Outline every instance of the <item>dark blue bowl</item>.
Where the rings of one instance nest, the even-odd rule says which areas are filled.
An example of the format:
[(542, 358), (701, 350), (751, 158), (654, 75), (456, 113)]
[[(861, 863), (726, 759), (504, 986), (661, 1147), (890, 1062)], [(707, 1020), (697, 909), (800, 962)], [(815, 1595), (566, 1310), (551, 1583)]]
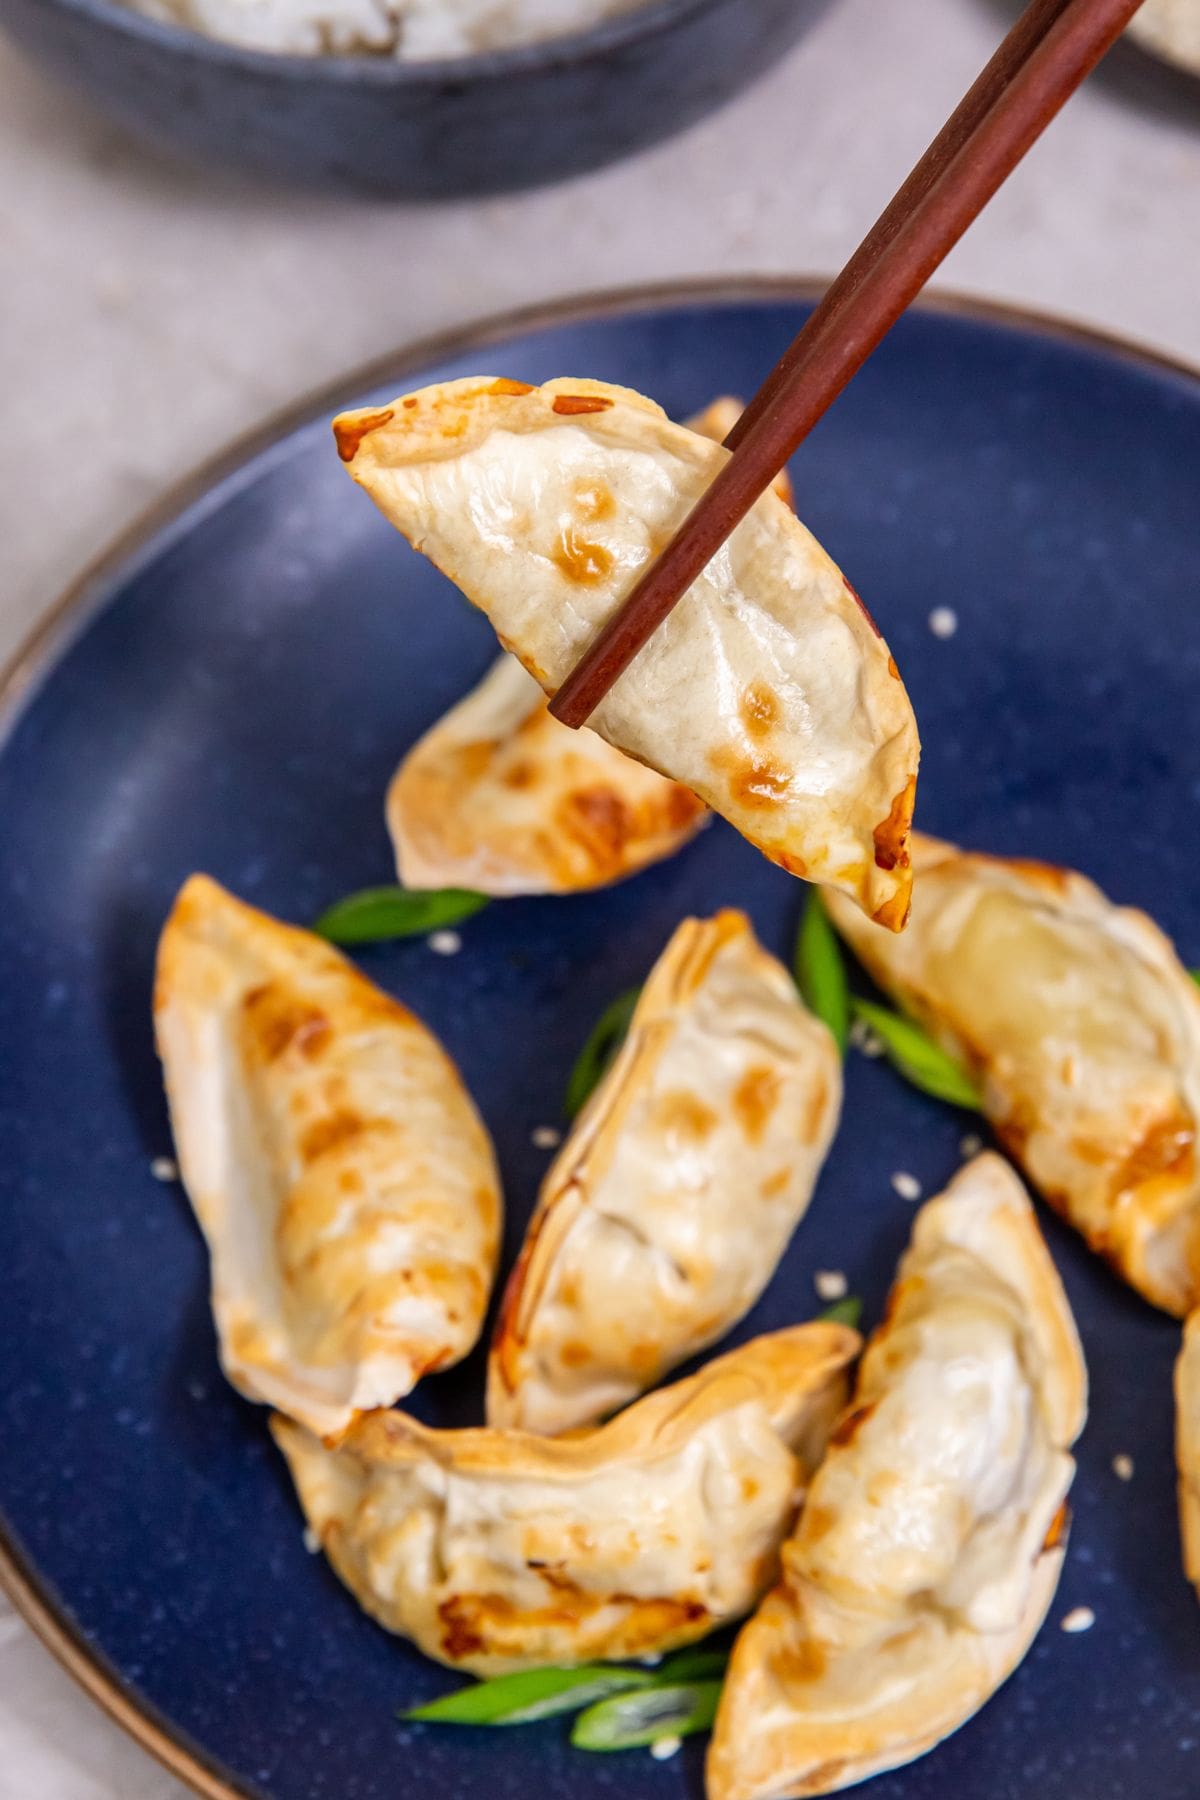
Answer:
[(602, 27), (525, 48), (453, 60), (403, 64), (384, 57), (294, 57), (247, 51), (141, 17), (113, 0), (0, 0), (0, 25), (41, 64), (78, 89), (141, 138), (188, 155), (309, 184), (405, 197), (439, 198), (514, 189), (555, 181), (610, 162), (689, 125), (768, 68), (829, 4), (829, 0), (652, 0)]

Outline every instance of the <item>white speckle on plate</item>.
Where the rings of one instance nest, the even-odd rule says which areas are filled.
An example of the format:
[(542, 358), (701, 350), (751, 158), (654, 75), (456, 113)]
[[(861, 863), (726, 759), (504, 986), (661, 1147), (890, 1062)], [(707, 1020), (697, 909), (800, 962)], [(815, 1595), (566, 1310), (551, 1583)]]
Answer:
[(953, 608), (946, 606), (934, 607), (928, 617), (929, 628), (935, 637), (942, 639), (948, 639), (955, 635), (958, 628), (958, 617)]
[(1080, 1606), (1071, 1610), (1061, 1621), (1061, 1628), (1065, 1633), (1074, 1634), (1084, 1632), (1092, 1628), (1095, 1622), (1095, 1615), (1093, 1610), (1086, 1606)]
[(175, 1160), (167, 1156), (157, 1156), (151, 1161), (150, 1168), (152, 1176), (157, 1180), (166, 1183), (177, 1181), (179, 1177), (179, 1171)]
[(553, 1149), (561, 1142), (561, 1132), (553, 1126), (542, 1125), (535, 1128), (531, 1134), (531, 1140), (534, 1146), (540, 1149)]
[(825, 1301), (832, 1302), (844, 1298), (848, 1291), (848, 1282), (844, 1273), (836, 1270), (818, 1270), (814, 1276), (814, 1287), (819, 1298)]
[(658, 1666), (663, 1660), (663, 1652), (645, 1654), (639, 1660), (643, 1666), (652, 1667)]
[(303, 1541), (305, 1549), (312, 1555), (318, 1554), (321, 1549), (321, 1540), (316, 1531), (310, 1526), (306, 1526), (303, 1533)]
[(429, 935), (427, 942), (430, 949), (436, 954), (443, 956), (456, 955), (462, 949), (462, 939), (460, 933), (447, 929), (436, 931)]
[(1132, 1481), (1135, 1469), (1133, 1457), (1125, 1453), (1119, 1453), (1112, 1458), (1112, 1469), (1117, 1478), (1124, 1482)]
[(650, 1746), (650, 1754), (655, 1760), (662, 1761), (673, 1757), (680, 1749), (682, 1745), (682, 1739), (678, 1736), (666, 1736), (653, 1741)]
[(895, 1192), (903, 1199), (914, 1202), (920, 1199), (922, 1194), (922, 1188), (920, 1182), (912, 1174), (905, 1171), (896, 1171), (891, 1178), (891, 1184)]

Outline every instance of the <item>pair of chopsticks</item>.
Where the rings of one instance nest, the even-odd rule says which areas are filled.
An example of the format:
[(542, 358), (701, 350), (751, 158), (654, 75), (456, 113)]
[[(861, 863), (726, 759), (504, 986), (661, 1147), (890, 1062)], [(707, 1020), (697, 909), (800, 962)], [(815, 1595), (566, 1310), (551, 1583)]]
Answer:
[(1032, 0), (997, 52), (831, 286), (725, 440), (733, 453), (658, 558), (652, 563), (561, 685), (549, 709), (562, 723), (579, 728), (899, 317), (1058, 111), (1121, 34), (1141, 0)]

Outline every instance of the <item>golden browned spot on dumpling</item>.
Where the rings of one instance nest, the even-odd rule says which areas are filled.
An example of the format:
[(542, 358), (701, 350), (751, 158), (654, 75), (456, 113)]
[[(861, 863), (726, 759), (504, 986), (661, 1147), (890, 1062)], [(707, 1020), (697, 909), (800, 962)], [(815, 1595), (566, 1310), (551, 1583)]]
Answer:
[(560, 1359), (564, 1366), (571, 1368), (586, 1366), (592, 1360), (592, 1353), (587, 1345), (574, 1341), (570, 1341), (563, 1344), (560, 1351)]
[(850, 1443), (862, 1426), (866, 1424), (876, 1408), (876, 1401), (853, 1409), (841, 1420), (829, 1439), (829, 1447), (842, 1447)]
[(1195, 1119), (1181, 1104), (1170, 1113), (1153, 1124), (1114, 1174), (1112, 1186), (1113, 1199), (1166, 1175), (1191, 1178), (1195, 1164)]
[(656, 1103), (654, 1111), (654, 1123), (666, 1133), (675, 1132), (682, 1137), (701, 1142), (709, 1136), (718, 1123), (717, 1113), (696, 1095), (684, 1089), (674, 1089), (663, 1093)]
[(1064, 1542), (1068, 1533), (1071, 1517), (1069, 1503), (1064, 1499), (1049, 1526), (1043, 1546), (1044, 1551), (1053, 1550)]
[(816, 1079), (809, 1093), (803, 1129), (804, 1141), (810, 1143), (815, 1142), (824, 1123), (828, 1101), (828, 1091), (824, 1081)]
[[(794, 1641), (780, 1646), (773, 1659), (782, 1678), (788, 1682), (808, 1683), (820, 1680), (826, 1672), (828, 1661), (826, 1652), (818, 1640), (809, 1634), (800, 1634)], [(807, 1529), (807, 1514), (804, 1522)]]
[(802, 1517), (805, 1542), (811, 1546), (821, 1541), (831, 1531), (838, 1521), (838, 1514), (833, 1508), (814, 1502), (805, 1507)]
[(707, 1617), (707, 1610), (699, 1601), (668, 1598), (643, 1599), (629, 1594), (591, 1594), (579, 1588), (568, 1577), (548, 1566), (535, 1570), (549, 1591), (547, 1606), (538, 1608), (518, 1608), (500, 1593), (454, 1595), (437, 1608), (443, 1625), (442, 1648), (451, 1661), (486, 1651), (494, 1655), (523, 1654), (530, 1639), (539, 1629), (564, 1624), (579, 1626), (599, 1612), (620, 1607), (628, 1610), (620, 1630), (622, 1656), (632, 1656), (647, 1648), (655, 1647), (671, 1634), (691, 1629)]
[(763, 1181), (760, 1187), (760, 1193), (764, 1199), (774, 1199), (787, 1188), (793, 1176), (793, 1171), (789, 1168), (785, 1167), (778, 1170)]
[(636, 834), (637, 819), (620, 794), (608, 787), (598, 785), (569, 794), (559, 810), (561, 823), (568, 835), (586, 840), (594, 851), (612, 858), (617, 857), (628, 841)]
[(741, 1477), (741, 1492), (744, 1499), (748, 1502), (752, 1502), (758, 1495), (760, 1491), (760, 1483), (750, 1475)]
[(893, 656), (889, 654), (888, 663), (888, 672), (895, 680), (900, 680), (900, 672)]
[(302, 1135), (299, 1145), (301, 1158), (308, 1164), (331, 1150), (339, 1148), (361, 1135), (366, 1128), (366, 1120), (349, 1109), (340, 1109), (315, 1120)]
[(575, 505), (583, 519), (592, 522), (599, 522), (612, 517), (616, 511), (616, 501), (610, 489), (602, 483), (594, 480), (583, 480), (578, 483), (574, 493)]
[(710, 764), (726, 778), (731, 794), (746, 808), (774, 808), (786, 799), (791, 785), (791, 775), (788, 769), (765, 758), (746, 754), (739, 745), (726, 744), (710, 754)]
[(747, 1138), (753, 1143), (760, 1141), (779, 1097), (781, 1079), (779, 1071), (771, 1067), (755, 1065), (746, 1071), (735, 1090), (732, 1098), (733, 1110)]
[(297, 1000), (287, 989), (269, 982), (246, 993), (243, 1005), (244, 1036), (247, 1052), (253, 1060), (271, 1064), (293, 1047), (309, 1059), (317, 1058), (330, 1041), (331, 1029), (328, 1019), (317, 1009)]
[(843, 574), (842, 578), (845, 587), (864, 618), (874, 633), (876, 637), (881, 638), (882, 634), (876, 622), (857, 591)]
[(739, 714), (748, 734), (754, 738), (762, 738), (768, 735), (779, 716), (778, 696), (763, 681), (756, 681), (749, 684), (743, 692), (739, 705)]
[(916, 777), (911, 775), (902, 790), (894, 797), (887, 818), (874, 828), (873, 836), (876, 865), (886, 871), (890, 871), (898, 867), (907, 868), (909, 864), (908, 839), (915, 798)]
[(394, 407), (377, 412), (356, 415), (352, 420), (335, 419), (333, 427), (339, 458), (346, 463), (353, 461), (358, 452), (365, 437), (375, 430), (391, 422), (394, 417)]
[(648, 1385), (659, 1373), (662, 1361), (662, 1347), (658, 1343), (635, 1343), (630, 1347), (628, 1355), (629, 1365)]
[(524, 760), (512, 763), (504, 772), (502, 777), (503, 785), (515, 791), (524, 791), (536, 785), (538, 774), (536, 766)]
[(612, 400), (603, 396), (559, 394), (555, 397), (552, 407), (554, 413), (561, 416), (569, 416), (598, 413), (608, 410), (614, 405)]
[(775, 862), (787, 872), (800, 879), (808, 879), (808, 866), (803, 859), (791, 853), (784, 852), (772, 857)]
[(666, 799), (666, 822), (669, 828), (677, 829), (687, 824), (698, 814), (706, 810), (704, 802), (688, 789), (678, 784), (673, 784)]
[(270, 1359), (270, 1346), (264, 1333), (251, 1321), (244, 1319), (234, 1320), (228, 1330), (228, 1341), (233, 1352), (242, 1360), (248, 1363), (257, 1363)]
[(560, 533), (552, 553), (552, 560), (568, 578), (582, 585), (594, 585), (605, 578), (612, 569), (614, 559), (611, 552), (604, 546), (589, 540), (576, 531), (575, 526), (567, 526)]
[(533, 391), (531, 384), (507, 378), (498, 378), (492, 383), (487, 391), (493, 396), (522, 396)]

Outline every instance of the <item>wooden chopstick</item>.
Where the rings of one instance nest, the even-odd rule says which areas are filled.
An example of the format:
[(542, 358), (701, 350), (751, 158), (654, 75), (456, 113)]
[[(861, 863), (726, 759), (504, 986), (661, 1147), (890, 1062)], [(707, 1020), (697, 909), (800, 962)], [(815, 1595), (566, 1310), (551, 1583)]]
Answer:
[(734, 453), (561, 685), (549, 709), (563, 724), (581, 725), (776, 475), (1068, 98), (1121, 34), (1141, 0), (1033, 0), (1007, 39), (833, 285), (817, 312), (824, 317), (801, 333), (750, 404), (749, 419), (734, 435)]
[(819, 335), (851, 299), (860, 282), (886, 248), (911, 211), (938, 180), (1068, 4), (1068, 0), (1034, 0), (1020, 16), (982, 72), (830, 287), (726, 437), (725, 446), (733, 451), (812, 350)]

